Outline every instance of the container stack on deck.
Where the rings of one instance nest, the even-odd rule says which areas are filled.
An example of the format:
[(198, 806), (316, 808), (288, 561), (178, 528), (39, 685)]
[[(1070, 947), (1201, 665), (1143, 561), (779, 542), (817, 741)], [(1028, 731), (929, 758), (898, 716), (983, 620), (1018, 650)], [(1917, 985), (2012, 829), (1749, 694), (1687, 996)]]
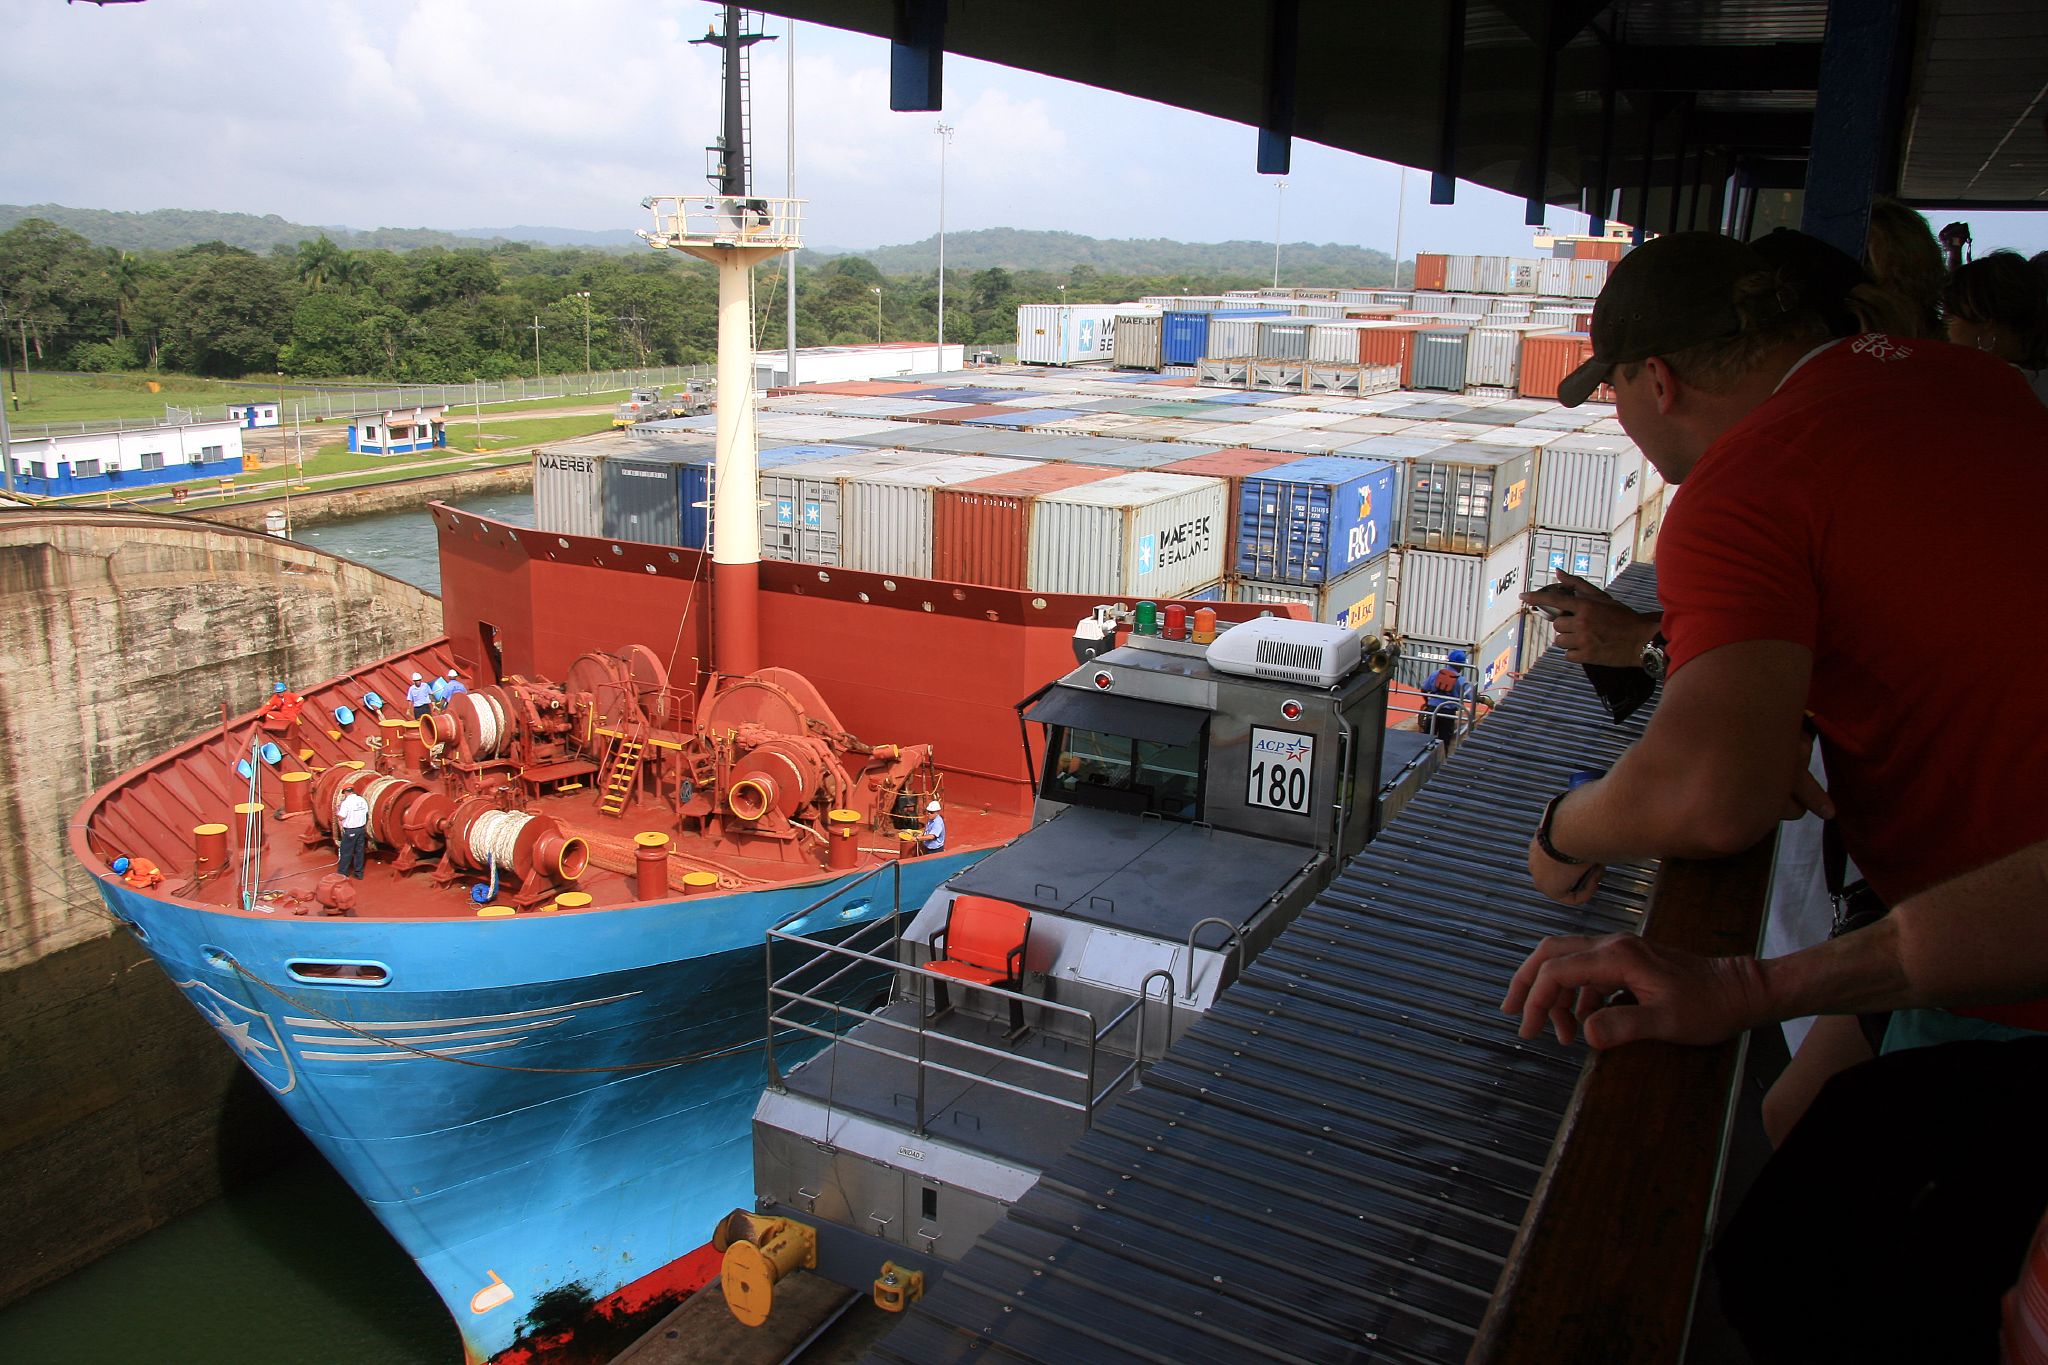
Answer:
[[(1600, 584), (1653, 550), (1665, 489), (1602, 403), (1556, 408), (1555, 385), (1585, 355), (1584, 319), (1607, 262), (1420, 255), (1420, 291), (1288, 289), (1020, 309), (1020, 331), (1042, 329), (1043, 361), (993, 369), (768, 391), (757, 409), (763, 552), (768, 559), (1131, 601), (1172, 598), (1304, 605), (1316, 619), (1408, 636), (1404, 680), (1416, 685), (1455, 649), (1464, 650), (1480, 691), (1503, 691), (1551, 640), (1518, 596), (1567, 570)], [(562, 444), (536, 456), (536, 521), (542, 531), (704, 548), (715, 471), (709, 414)]]

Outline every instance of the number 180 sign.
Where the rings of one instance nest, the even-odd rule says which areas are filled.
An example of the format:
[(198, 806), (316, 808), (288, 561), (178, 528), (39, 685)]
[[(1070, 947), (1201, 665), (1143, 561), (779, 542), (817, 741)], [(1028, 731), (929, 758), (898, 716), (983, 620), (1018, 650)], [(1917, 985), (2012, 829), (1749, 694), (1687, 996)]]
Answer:
[(1315, 737), (1254, 726), (1251, 731), (1251, 750), (1246, 801), (1248, 805), (1302, 815), (1308, 815), (1312, 780)]

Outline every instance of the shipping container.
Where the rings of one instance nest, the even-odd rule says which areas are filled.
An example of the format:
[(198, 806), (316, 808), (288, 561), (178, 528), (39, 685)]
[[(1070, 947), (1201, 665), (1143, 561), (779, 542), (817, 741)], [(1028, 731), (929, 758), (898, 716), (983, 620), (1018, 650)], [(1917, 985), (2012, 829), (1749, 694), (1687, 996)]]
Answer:
[(1161, 336), (1161, 313), (1122, 311), (1116, 315), (1114, 324), (1112, 362), (1116, 368), (1156, 371), (1162, 368)]
[(1388, 588), (1389, 557), (1385, 554), (1355, 568), (1327, 584), (1314, 585), (1239, 578), (1233, 596), (1237, 602), (1263, 605), (1300, 604), (1307, 606), (1314, 619), (1368, 634), (1379, 634), (1388, 628), (1387, 616), (1392, 601)]
[(1475, 292), (1481, 289), (1481, 280), (1484, 269), (1481, 258), (1473, 255), (1454, 255), (1447, 258), (1442, 288), (1451, 293)]
[(1246, 359), (1258, 354), (1260, 318), (1234, 315), (1211, 315), (1208, 326), (1207, 343), (1202, 358), (1219, 359)]
[(1599, 260), (1611, 263), (1620, 260), (1630, 244), (1627, 239), (1615, 238), (1593, 241), (1579, 241), (1574, 243), (1574, 256), (1581, 260)]
[(1307, 358), (1309, 324), (1293, 319), (1276, 319), (1257, 322), (1257, 339), (1253, 355), (1258, 358), (1299, 360)]
[(1504, 326), (1483, 326), (1472, 329), (1466, 369), (1466, 384), (1514, 388), (1517, 383), (1524, 339), (1533, 329), (1533, 324), (1518, 323)]
[(604, 534), (602, 456), (565, 447), (539, 450), (534, 457), (533, 493), (536, 529), (557, 534), (596, 537)]
[(1416, 389), (1461, 392), (1466, 385), (1466, 371), (1470, 333), (1466, 328), (1431, 328), (1418, 331), (1414, 339), (1412, 359), (1409, 368), (1409, 386)]
[(935, 462), (948, 457), (932, 452), (898, 449), (873, 449), (850, 455), (762, 470), (760, 480), (763, 557), (795, 562), (834, 565), (840, 564), (842, 481), (848, 477)]
[[(1291, 453), (1256, 449), (1240, 446), (1208, 450), (1159, 467), (1164, 472), (1219, 478), (1227, 483), (1225, 507), (1234, 510), (1241, 505), (1243, 478), (1294, 462), (1301, 457)], [(1222, 562), (1225, 566), (1234, 566), (1237, 559), (1237, 519), (1234, 515), (1225, 517), (1225, 539)]]
[(1222, 579), (1227, 485), (1222, 479), (1143, 470), (1040, 496), (1032, 518), (1029, 590), (1165, 598), (1191, 591)]
[(1018, 363), (1065, 366), (1110, 360), (1113, 354), (1115, 318), (1119, 305), (1081, 305), (1029, 304), (1018, 307)]
[(962, 455), (934, 462), (847, 477), (842, 482), (840, 565), (848, 569), (921, 578), (933, 577), (933, 492), (939, 488), (1017, 471), (1021, 462), (987, 455)]
[(1496, 701), (1514, 685), (1522, 671), (1524, 621), (1532, 613), (1518, 612), (1478, 642), (1448, 642), (1406, 636), (1395, 672), (1398, 682), (1423, 689), (1439, 670), (1447, 665), (1452, 650), (1463, 650), (1467, 657), (1463, 670), (1476, 692)]
[(1529, 543), (1525, 532), (1483, 556), (1408, 549), (1402, 556), (1398, 603), (1400, 627), (1408, 637), (1467, 644), (1485, 639), (1513, 620), (1521, 608), (1519, 593), (1523, 592)]
[(650, 452), (643, 455), (609, 457), (602, 463), (603, 533), (607, 537), (656, 545), (704, 548), (709, 520), (709, 451)]
[(1538, 294), (1554, 297), (1570, 297), (1572, 258), (1554, 256), (1540, 261), (1537, 268)]
[(1209, 349), (1212, 319), (1218, 317), (1274, 317), (1284, 315), (1284, 310), (1248, 308), (1238, 305), (1223, 310), (1203, 311), (1171, 311), (1162, 315), (1161, 349), (1163, 363), (1167, 365), (1192, 365), (1212, 353)]
[(1392, 542), (1397, 473), (1393, 464), (1334, 456), (1314, 456), (1249, 475), (1242, 480), (1237, 509), (1235, 572), (1262, 581), (1313, 585), (1328, 582), (1382, 555)]
[(1597, 298), (1607, 279), (1610, 266), (1606, 260), (1575, 259), (1572, 264), (1570, 297), (1589, 300)]
[(1634, 562), (1638, 522), (1633, 513), (1620, 527), (1606, 534), (1585, 534), (1536, 528), (1529, 533), (1530, 557), (1525, 591), (1532, 591), (1557, 582), (1559, 572), (1567, 572), (1603, 588)]
[(1448, 256), (1438, 253), (1416, 252), (1411, 283), (1414, 290), (1439, 291), (1446, 289), (1446, 280)]
[(1600, 534), (1612, 530), (1634, 515), (1641, 501), (1642, 456), (1633, 445), (1612, 446), (1602, 439), (1567, 435), (1544, 446), (1537, 488), (1535, 525), (1552, 530)]
[(1531, 524), (1536, 492), (1537, 454), (1535, 448), (1466, 442), (1446, 445), (1414, 458), (1407, 466), (1401, 544), (1411, 548), (1473, 555), (1484, 554), (1516, 537)]
[[(1531, 332), (1523, 338), (1517, 387), (1519, 393), (1526, 397), (1557, 399), (1559, 384), (1592, 354), (1591, 338), (1583, 332)], [(1602, 401), (1611, 400), (1611, 390), (1603, 383), (1593, 395)]]
[(1654, 563), (1663, 514), (1669, 502), (1670, 490), (1661, 489), (1654, 495), (1645, 499), (1638, 516), (1636, 541), (1634, 555), (1637, 562)]
[(1361, 328), (1358, 335), (1359, 347), (1358, 359), (1361, 364), (1398, 366), (1398, 383), (1404, 387), (1412, 383), (1412, 362), (1414, 342), (1419, 326), (1407, 324), (1388, 324)]
[(1022, 589), (1027, 583), (1033, 514), (1038, 496), (1115, 477), (1116, 470), (1076, 464), (1018, 465), (1013, 469), (932, 491), (932, 576), (941, 580)]

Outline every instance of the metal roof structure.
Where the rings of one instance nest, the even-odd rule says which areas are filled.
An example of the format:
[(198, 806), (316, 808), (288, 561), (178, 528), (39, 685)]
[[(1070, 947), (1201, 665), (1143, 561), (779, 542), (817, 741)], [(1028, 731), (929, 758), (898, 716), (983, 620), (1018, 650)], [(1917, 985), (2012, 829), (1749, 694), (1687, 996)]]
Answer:
[(944, 51), (1093, 85), (1259, 128), (1259, 170), (1285, 173), (1289, 140), (1299, 138), (1436, 173), (1432, 198), (1445, 203), (1460, 179), (1528, 199), (1532, 224), (1553, 204), (1660, 231), (1750, 224), (1762, 193), (1779, 192), (1763, 216), (1771, 223), (1799, 217), (1802, 196), (1809, 231), (1847, 214), (1859, 242), (1870, 195), (1894, 192), (1910, 202), (1992, 208), (2048, 207), (2048, 9), (2034, 0), (1394, 0), (1143, 0), (1108, 6), (1064, 0), (759, 0), (755, 8), (893, 39), (891, 107), (908, 111), (942, 106)]
[[(1579, 669), (1554, 651), (1536, 666), (1400, 814), (1174, 1047), (875, 1348), (871, 1361), (918, 1365), (973, 1361), (1117, 1362), (1462, 1361), (1477, 1334), (1585, 1058), (1546, 1039), (1525, 1043), (1496, 1007), (1512, 970), (1544, 934), (1634, 929), (1651, 888), (1646, 867), (1610, 867), (1592, 904), (1572, 909), (1544, 900), (1518, 872), (1543, 803), (1576, 769), (1608, 767), (1641, 731), (1647, 711), (1619, 726), (1606, 719)], [(1641, 605), (1655, 600), (1652, 571), (1636, 567), (1615, 583), (1616, 595)]]

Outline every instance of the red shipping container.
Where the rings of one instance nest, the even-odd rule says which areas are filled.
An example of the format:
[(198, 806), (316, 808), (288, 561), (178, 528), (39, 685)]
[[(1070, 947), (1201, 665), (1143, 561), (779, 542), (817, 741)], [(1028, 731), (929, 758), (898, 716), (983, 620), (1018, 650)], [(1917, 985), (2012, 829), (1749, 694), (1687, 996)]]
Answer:
[(1368, 326), (1359, 330), (1359, 363), (1366, 365), (1399, 365), (1399, 385), (1408, 388), (1411, 378), (1413, 340), (1415, 333), (1421, 329), (1419, 325)]
[(1229, 487), (1225, 525), (1224, 565), (1227, 573), (1234, 570), (1237, 558), (1236, 541), (1243, 478), (1303, 458), (1300, 454), (1239, 447), (1232, 447), (1195, 456), (1161, 467), (1161, 471), (1227, 479)]
[(1416, 252), (1412, 288), (1419, 290), (1439, 291), (1444, 290), (1448, 258), (1447, 254)]
[[(1527, 334), (1522, 341), (1519, 375), (1519, 391), (1523, 396), (1557, 399), (1559, 384), (1574, 370), (1592, 356), (1593, 349), (1589, 335), (1582, 333), (1549, 332)], [(1595, 401), (1614, 402), (1611, 386), (1602, 384), (1590, 395)]]
[(1033, 505), (1037, 496), (1098, 481), (1131, 471), (1072, 463), (1047, 463), (932, 490), (932, 575), (939, 580), (1007, 588), (1024, 588), (1027, 577)]
[(1574, 243), (1574, 254), (1577, 259), (1594, 259), (1605, 260), (1611, 263), (1619, 261), (1629, 243), (1620, 239), (1595, 241), (1582, 241)]
[(956, 424), (979, 418), (1005, 416), (1017, 413), (1020, 409), (999, 404), (963, 404), (951, 404), (923, 413), (887, 419), (914, 422)]

